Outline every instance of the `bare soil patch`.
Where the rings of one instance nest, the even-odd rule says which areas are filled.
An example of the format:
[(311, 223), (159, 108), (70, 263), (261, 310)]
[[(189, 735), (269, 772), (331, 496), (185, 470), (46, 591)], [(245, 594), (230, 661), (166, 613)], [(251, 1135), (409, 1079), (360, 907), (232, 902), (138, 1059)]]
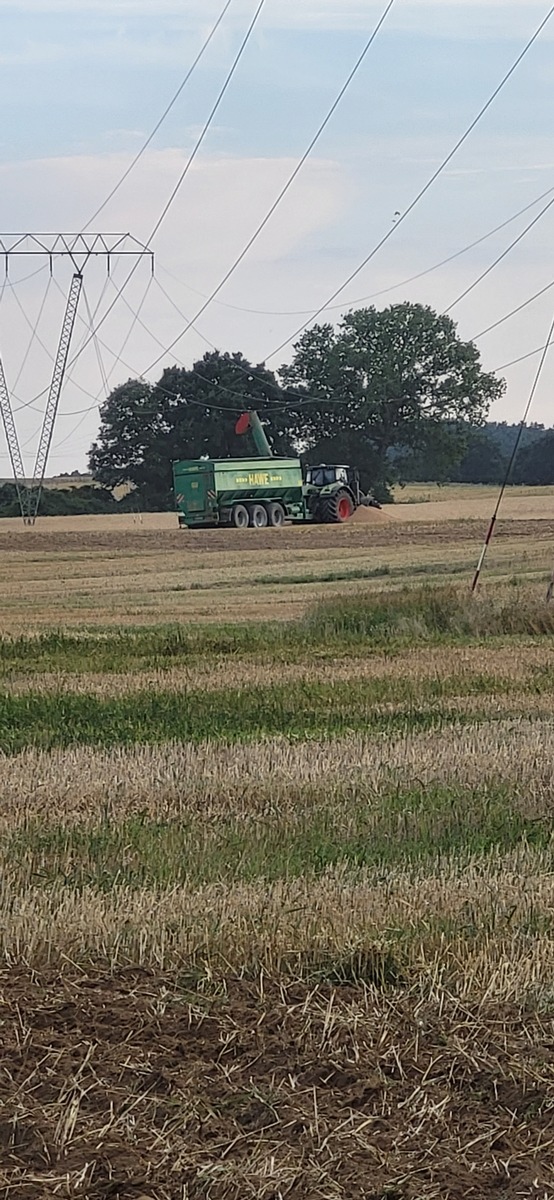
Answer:
[[(0, 527), (0, 552), (57, 553), (125, 553), (140, 556), (146, 553), (193, 552), (209, 553), (254, 551), (319, 550), (326, 548), (351, 548), (448, 544), (466, 542), (478, 546), (487, 526), (481, 521), (458, 520), (412, 524), (390, 519), (365, 523), (349, 522), (340, 526), (288, 527), (282, 530), (202, 530), (187, 532), (176, 529), (144, 530), (112, 528), (101, 531), (82, 529), (43, 531), (39, 528), (28, 530)], [(520, 539), (540, 541), (554, 540), (554, 520), (500, 521), (495, 532), (495, 539)]]
[(135, 968), (112, 975), (99, 972), (39, 975), (16, 968), (1, 977), (0, 1192), (11, 1200), (50, 1200), (54, 1194), (95, 1200), (242, 1200), (246, 1196), (295, 1200), (381, 1200), (385, 1197), (416, 1198), (546, 1197), (554, 1183), (550, 1146), (554, 1135), (554, 1021), (504, 1006), (462, 1007), (443, 995), (426, 1000), (413, 995), (382, 995), (360, 984), (279, 987), (269, 981), (230, 983), (225, 994)]

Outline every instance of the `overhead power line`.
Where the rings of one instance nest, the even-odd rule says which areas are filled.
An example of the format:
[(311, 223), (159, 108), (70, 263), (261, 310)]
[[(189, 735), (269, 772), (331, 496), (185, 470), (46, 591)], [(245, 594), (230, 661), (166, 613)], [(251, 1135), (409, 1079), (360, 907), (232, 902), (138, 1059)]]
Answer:
[(480, 284), (525, 238), (551, 208), (554, 204), (554, 198), (552, 198), (525, 228), (495, 260), (490, 266), (480, 273), (480, 275), (444, 310), (447, 315)]
[[(30, 338), (16, 377), (13, 384), (12, 393), (13, 394), (18, 385), (26, 366), (36, 339), (50, 358), (52, 358), (44, 343), (38, 337), (38, 331), (47, 301), (52, 282), (52, 276), (49, 275), (44, 295), (35, 321), (32, 325), (28, 319), (24, 308), (15, 292), (14, 297), (18, 306), (31, 330)], [(12, 284), (8, 279), (7, 285), (11, 290)]]
[[(349, 86), (363, 62), (381, 27), (396, 0), (389, 0), (381, 18), (316, 134), (290, 178), (240, 257), (240, 262), (244, 258), (251, 246), (267, 224), (327, 126)], [(229, 85), (266, 1), (261, 0), (231, 69), (207, 122), (178, 182), (157, 221), (148, 240), (148, 245), (152, 242), (166, 215), (194, 160)], [(119, 290), (116, 296), (96, 327), (94, 334), (105, 321), (125, 289), (134, 273), (134, 268)], [(155, 361), (146, 370), (151, 370), (180, 339), (181, 335), (170, 346), (165, 348)], [(71, 360), (71, 367), (93, 336), (92, 331), (90, 336)], [(40, 393), (28, 403), (29, 408), (44, 393)], [(192, 328), (197, 318), (187, 322), (187, 329)], [(227, 278), (239, 264), (238, 260), (228, 274)], [(146, 372), (138, 376), (144, 379)], [(225, 280), (219, 285), (223, 287)], [(209, 300), (202, 310), (208, 306)]]
[[(373, 299), (417, 280), (448, 264), (483, 243), (508, 226), (554, 192), (554, 188), (550, 187), (510, 217), (464, 247), (433, 266), (396, 284), (378, 291), (357, 301), (350, 301), (350, 305)], [(506, 321), (549, 290), (554, 285), (554, 280), (522, 304), (469, 340), (474, 341)], [(489, 273), (530, 230), (534, 225), (554, 203), (554, 199), (546, 205), (536, 219), (528, 225), (521, 235), (502, 254), (489, 269)], [(171, 296), (168, 294), (157, 279), (157, 285), (183, 320), (189, 320), (182, 311)], [(194, 329), (198, 336), (214, 349), (214, 345), (195, 324)], [(176, 282), (180, 282), (174, 274), (161, 264), (161, 270)], [(261, 310), (251, 309), (237, 309), (246, 312), (257, 313)], [(343, 309), (349, 306), (346, 302), (336, 307)], [(266, 315), (288, 315), (275, 313)], [(230, 305), (225, 307), (239, 307)]]
[[(441, 175), (507, 84), (554, 14), (554, 4), (549, 11), (503, 78), (455, 145), (396, 223), (383, 237), (359, 266), (319, 309), (309, 314), (313, 320), (330, 307), (338, 296), (357, 276), (407, 218), (430, 189), (436, 180)], [(265, 226), (285, 193), (282, 191), (261, 225), (224, 278), (201, 308), (165, 349), (140, 375), (141, 379), (160, 362), (164, 356), (172, 350), (206, 310), (243, 259), (256, 238)], [(355, 75), (391, 8), (394, 0), (390, 1), (354, 69)], [(311, 321), (306, 321), (296, 332), (266, 358), (271, 358), (303, 332)], [(352, 73), (321, 127), (322, 132), (336, 108), (353, 75)], [(294, 179), (301, 168), (300, 163), (294, 172)], [(318, 133), (312, 143), (311, 148), (322, 134)], [(301, 164), (312, 150), (308, 149)], [(103, 320), (109, 315), (109, 309)], [(286, 188), (293, 182), (292, 178)]]
[(493, 369), (492, 374), (498, 374), (522, 362), (534, 357), (540, 354), (552, 344), (553, 339), (544, 345), (540, 346), (535, 349), (505, 363)]
[(549, 348), (554, 336), (554, 319), (553, 317), (546, 343), (534, 379), (523, 417), (518, 432), (500, 491), (487, 533), (481, 554), (472, 583), (472, 594), (476, 591), (486, 556), (494, 531), (500, 508), (505, 492), (510, 480), (523, 435), (534, 399), (541, 379)]
[[(193, 164), (206, 137), (244, 54), (267, 0), (260, 0), (252, 18), (210, 113), (194, 146), (179, 179), (155, 224), (148, 240), (149, 246), (158, 232), (188, 173)], [(68, 365), (71, 368), (93, 339), (94, 335), (106, 321), (133, 277), (138, 265), (136, 263), (118, 290), (117, 294), (85, 341), (72, 357)], [(47, 389), (43, 389), (33, 397), (29, 404), (33, 404), (44, 395)]]
[[(547, 196), (551, 196), (554, 189), (551, 187), (542, 193), (531, 202), (520, 209), (509, 218), (499, 224), (485, 234), (440, 262), (403, 282), (381, 290), (373, 295), (365, 298), (371, 299), (409, 283), (426, 275), (461, 256), (499, 232), (539, 203)], [(513, 240), (509, 247), (500, 254), (493, 264), (484, 272), (479, 277), (466, 291), (469, 292), (507, 256), (515, 246), (519, 244), (530, 231), (554, 204), (554, 197), (546, 204), (538, 215), (531, 221), (517, 238)], [(469, 340), (474, 341), (509, 319), (546, 292), (554, 285), (554, 280), (523, 303), (501, 318), (479, 334)], [(198, 336), (215, 351), (216, 347), (184, 313), (169, 294), (156, 279), (157, 286), (175, 310), (190, 327), (194, 329)], [(231, 396), (241, 397), (239, 393), (233, 391), (214, 381), (214, 387)], [(142, 326), (160, 346), (164, 345), (141, 320), (140, 322)], [(239, 370), (247, 374), (257, 376), (252, 371), (237, 364)], [(316, 397), (305, 397), (303, 403), (310, 403), (315, 401)], [(176, 278), (173, 273), (162, 267), (166, 274), (172, 278)], [(199, 375), (193, 366), (185, 368)], [(184, 363), (176, 356), (176, 361), (185, 367)], [(139, 318), (135, 313), (134, 324)], [(449, 312), (454, 305), (444, 311)], [(222, 411), (230, 411), (226, 408), (222, 407)], [(132, 307), (124, 300), (127, 306)], [(131, 369), (128, 364), (122, 363)], [(260, 379), (261, 384), (266, 382)], [(128, 334), (126, 341), (130, 340)], [(76, 413), (70, 415), (80, 415)]]
[[(389, 239), (400, 224), (404, 222), (470, 135), (505, 86), (544, 28), (554, 13), (553, 5), (510, 69), (465, 132), (422, 189), (394, 227), (385, 235), (374, 249), (333, 295), (328, 302), (319, 309), (311, 313), (312, 318), (316, 319), (360, 272), (373, 256)], [(268, 357), (271, 357), (296, 337), (310, 322), (306, 322), (297, 332)], [(163, 352), (168, 353), (178, 342), (187, 330), (185, 328)], [(163, 353), (147, 368), (148, 372), (162, 359)], [(110, 308), (104, 315), (102, 320), (106, 319), (118, 298), (117, 296)], [(381, 24), (392, 6), (392, 2), (387, 7), (381, 20)], [(167, 204), (159, 221), (162, 221), (168, 208)], [(193, 322), (197, 320), (197, 315), (191, 322), (187, 322), (187, 328), (191, 327)], [(128, 281), (126, 281), (117, 295), (121, 295)], [(211, 301), (209, 297), (202, 310), (203, 312)], [(168, 203), (172, 202), (172, 197)]]
[[(417, 195), (409, 207), (401, 216), (400, 220), (385, 235), (360, 265), (336, 291), (321, 308), (313, 312), (312, 316), (315, 320), (336, 298), (361, 271), (370, 260), (387, 241), (400, 224), (404, 222), (449, 163), (467, 139), (503, 89), (535, 42), (554, 13), (554, 4), (547, 14), (490, 97), (450, 152)], [(192, 322), (188, 322), (184, 329), (141, 375), (142, 377), (162, 360), (164, 354), (173, 349), (187, 330), (198, 317), (194, 317)], [(122, 286), (118, 294), (102, 318), (102, 322), (106, 320), (129, 281), (130, 275)], [(309, 322), (305, 322), (302, 327), (268, 357), (272, 357), (306, 328)], [(159, 224), (168, 210), (166, 204), (159, 220), (156, 224), (155, 230), (159, 229)], [(392, 1), (387, 7), (381, 19), (381, 25), (392, 6)], [(254, 22), (258, 16), (264, 0), (255, 12)], [(252, 24), (246, 36), (248, 38), (252, 30)], [(201, 311), (204, 311), (210, 301), (209, 299)]]
[(191, 168), (216, 115), (219, 108), (230, 85), (267, 0), (260, 0), (234, 61), (193, 150), (177, 182), (153, 228), (149, 238), (149, 245), (158, 232), (181, 187)]
[[(436, 265), (401, 283), (385, 289), (375, 294), (377, 296), (424, 276), (459, 257), (503, 229), (546, 197), (551, 196), (554, 189), (551, 187), (534, 200), (507, 219), (482, 236)], [(495, 261), (472, 286), (476, 286), (480, 279), (491, 272), (497, 264), (505, 258), (510, 252), (527, 234), (554, 204), (554, 197), (541, 211), (534, 220), (527, 225), (525, 229)], [(549, 290), (554, 284), (554, 280), (527, 300), (481, 332), (470, 339), (473, 343), (480, 337), (502, 324)], [(215, 345), (200, 330), (197, 326), (192, 324), (174, 300), (156, 279), (157, 288), (163, 293), (177, 313), (193, 328), (199, 337), (215, 350)], [(238, 395), (214, 381), (216, 387), (230, 395)], [(256, 378), (255, 373), (237, 364), (239, 370)], [(176, 278), (172, 273), (162, 266), (162, 270), (172, 278)], [(161, 346), (162, 342), (151, 333), (152, 338)], [(316, 397), (306, 397), (306, 402), (314, 402)], [(190, 370), (194, 372), (194, 368), (185, 368)], [(143, 328), (147, 328), (142, 321)], [(176, 358), (177, 363), (182, 361)], [(374, 297), (366, 297), (370, 299)]]
[(554, 14), (554, 4), (550, 9), (498, 85), (459, 139), (396, 222), (382, 237), (356, 268), (350, 273), (346, 279), (326, 300), (320, 307), (311, 313), (310, 318), (306, 321), (265, 358), (269, 359), (278, 354), (303, 333), (310, 323), (319, 317), (355, 279), (405, 222), (444, 171), (467, 140), (503, 90), (533, 46)]
[(545, 294), (554, 287), (554, 279), (526, 300), (500, 318), (472, 337), (470, 340), (474, 342), (491, 332), (528, 307), (536, 300)]
[[(365, 296), (343, 301), (339, 304), (326, 306), (326, 311), (337, 310), (344, 310), (375, 299), (406, 286), (421, 279), (451, 263), (485, 242), (504, 229), (544, 200), (554, 192), (554, 187), (550, 187), (529, 203), (483, 235), (431, 266), (394, 284), (389, 285)], [(232, 304), (217, 299), (213, 301), (218, 305), (231, 310), (253, 315), (268, 316), (303, 316), (311, 313), (312, 309), (292, 310), (270, 310), (246, 307)], [(175, 274), (162, 265), (161, 270), (178, 284), (184, 283)], [(186, 284), (187, 290), (206, 299), (206, 295)], [(158, 258), (156, 264), (158, 271), (161, 267)]]
[(98, 364), (103, 388), (107, 396), (109, 392), (109, 384), (105, 368), (99, 343), (99, 339), (96, 333), (94, 323), (94, 315), (92, 311), (84, 285), (83, 286), (83, 297), (87, 313), (90, 328), (93, 333), (93, 341), (96, 357)]
[[(330, 108), (294, 169), (267, 212), (231, 266), (194, 316), (164, 352), (168, 353), (196, 323), (215, 299), (237, 269), (270, 221), (279, 206), (289, 191), (313, 150), (319, 141), (368, 54), (396, 0), (388, 0), (385, 9), (372, 33)], [(148, 371), (158, 364), (164, 353), (148, 366)]]
[(130, 164), (99, 207), (95, 211), (83, 227), (83, 232), (90, 226), (107, 206), (119, 190), (145, 153), (177, 102), (186, 86), (210, 45), (233, 1), (227, 0), (218, 18), (200, 49), (197, 55), (158, 121)]

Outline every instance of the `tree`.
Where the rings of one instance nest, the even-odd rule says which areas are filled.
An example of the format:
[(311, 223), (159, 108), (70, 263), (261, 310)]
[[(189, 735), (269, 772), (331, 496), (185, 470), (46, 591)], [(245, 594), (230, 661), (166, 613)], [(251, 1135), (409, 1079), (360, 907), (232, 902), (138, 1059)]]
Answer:
[(154, 406), (152, 385), (139, 380), (129, 380), (112, 392), (100, 409), (101, 425), (97, 442), (93, 444), (89, 457), (89, 468), (95, 480), (110, 488), (131, 482), (139, 488), (147, 485), (147, 466), (148, 450), (159, 431), (160, 417)]
[(468, 436), (464, 455), (450, 475), (450, 479), (455, 482), (471, 484), (500, 484), (505, 476), (508, 460), (502, 453), (498, 444), (488, 426), (483, 429), (472, 429)]
[(554, 485), (554, 429), (548, 431), (539, 439), (533, 442), (518, 453), (515, 464), (513, 476), (513, 482), (533, 486)]
[[(240, 354), (221, 354), (216, 351), (207, 354), (190, 369), (174, 367), (166, 369), (156, 386), (130, 381), (113, 392), (101, 410), (101, 430), (88, 460), (95, 479), (112, 487), (123, 482), (132, 482), (145, 508), (173, 508), (172, 481), (172, 461), (180, 459), (240, 457), (253, 452), (249, 443), (235, 435), (234, 428), (241, 411), (255, 408), (261, 413), (283, 402), (281, 389), (273, 373), (262, 365), (254, 366)], [(280, 413), (275, 413), (268, 431), (276, 454), (292, 453)]]
[[(507, 463), (511, 456), (520, 433), (520, 423), (512, 424), (505, 422), (487, 422), (487, 432)], [(545, 432), (544, 424), (532, 423), (524, 427), (520, 442), (520, 452), (542, 438)]]
[(422, 305), (405, 303), (379, 311), (373, 307), (348, 313), (336, 330), (329, 324), (315, 326), (304, 334), (295, 348), (295, 360), (281, 371), (290, 407), (289, 430), (295, 442), (304, 444), (306, 457), (312, 462), (332, 455), (335, 461), (343, 460), (359, 467), (364, 485), (382, 493), (402, 475), (403, 453), (437, 451), (445, 468), (463, 456), (464, 444), (461, 428), (483, 424), (491, 403), (504, 394), (504, 382), (482, 371), (477, 347), (458, 338), (454, 321)]

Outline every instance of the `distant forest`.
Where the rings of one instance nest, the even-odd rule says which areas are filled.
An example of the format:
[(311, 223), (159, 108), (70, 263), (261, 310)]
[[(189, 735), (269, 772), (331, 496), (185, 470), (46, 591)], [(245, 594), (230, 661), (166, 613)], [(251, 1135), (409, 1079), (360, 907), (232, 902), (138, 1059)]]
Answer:
[[(519, 426), (505, 423), (489, 422), (480, 427), (470, 427), (463, 433), (464, 451), (456, 464), (443, 465), (439, 456), (430, 449), (424, 453), (408, 455), (392, 449), (390, 453), (399, 482), (487, 484), (500, 485), (504, 479), (519, 434)], [(108, 487), (88, 483), (82, 486), (45, 488), (41, 503), (41, 515), (75, 515), (138, 512), (143, 508), (139, 495), (132, 492), (118, 501)], [(531, 486), (554, 485), (554, 428), (548, 429), (543, 425), (533, 423), (524, 430), (510, 477), (510, 483)], [(20, 515), (15, 485), (6, 482), (0, 485), (0, 517), (12, 517)]]
[[(443, 469), (433, 452), (406, 457), (398, 467), (404, 482), (452, 482), (474, 484), (499, 484), (504, 480), (518, 437), (520, 426), (505, 423), (489, 422), (482, 427), (470, 429), (465, 436), (466, 449), (458, 463)], [(524, 429), (510, 477), (510, 483), (531, 486), (554, 485), (554, 428), (548, 429), (542, 424), (532, 424)]]

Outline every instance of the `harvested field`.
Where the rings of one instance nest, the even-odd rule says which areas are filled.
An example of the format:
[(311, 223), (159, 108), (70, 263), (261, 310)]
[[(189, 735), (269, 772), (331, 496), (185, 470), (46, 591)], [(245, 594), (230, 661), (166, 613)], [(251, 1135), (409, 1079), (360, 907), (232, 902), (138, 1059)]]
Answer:
[[(118, 696), (146, 691), (185, 693), (196, 688), (213, 691), (230, 687), (269, 687), (276, 681), (276, 665), (268, 655), (266, 661), (246, 656), (238, 661), (224, 657), (206, 660), (196, 657), (183, 666), (168, 665), (163, 667), (115, 672), (28, 671), (19, 669), (13, 663), (4, 665), (6, 692), (15, 696), (32, 692)], [(291, 661), (291, 656), (278, 662), (279, 682), (296, 684), (345, 682), (354, 678), (380, 680), (389, 679), (419, 682), (436, 679), (436, 649), (422, 647), (395, 654), (374, 652), (363, 657), (340, 657), (331, 651), (318, 653), (310, 660)], [(530, 690), (537, 694), (546, 671), (543, 648), (530, 642), (513, 646), (500, 643), (490, 647), (487, 656), (487, 675), (498, 680), (500, 690), (504, 692), (507, 681), (511, 689)], [(451, 675), (460, 681), (461, 689), (468, 680), (482, 678), (483, 654), (481, 646), (445, 646), (442, 655), (443, 679)]]
[[(7, 552), (36, 553), (46, 550), (70, 555), (84, 551), (112, 551), (115, 555), (123, 549), (136, 554), (161, 547), (168, 551), (182, 549), (188, 552), (214, 553), (223, 552), (298, 550), (347, 549), (352, 546), (429, 544), (434, 541), (454, 543), (470, 541), (486, 531), (489, 512), (480, 517), (460, 517), (459, 505), (454, 516), (443, 516), (444, 506), (423, 522), (414, 516), (411, 504), (400, 512), (400, 508), (388, 510), (385, 516), (349, 522), (338, 526), (288, 526), (280, 530), (178, 530), (171, 514), (153, 515), (154, 520), (139, 528), (122, 526), (117, 518), (45, 518), (44, 521), (62, 523), (46, 529), (38, 522), (36, 527), (24, 531), (18, 524), (0, 520), (0, 549)], [(505, 518), (499, 525), (496, 536), (502, 540), (524, 537), (541, 539), (552, 538), (554, 527), (554, 514)], [(67, 530), (62, 524), (70, 521)], [(96, 520), (98, 525), (87, 525)]]
[(0, 532), (4, 561), (0, 652), (0, 1194), (8, 1199), (175, 1200), (449, 1200), (554, 1196), (554, 1083), (552, 983), (554, 968), (554, 608), (544, 603), (554, 540), (554, 520), (528, 517), (537, 496), (519, 497), (518, 518), (500, 523), (479, 599), (467, 597), (484, 522), (457, 520), (368, 520), (344, 528), (186, 535), (145, 518), (142, 528), (89, 526)]
[[(142, 526), (125, 527), (125, 518), (53, 518), (25, 531), (12, 522), (0, 522), (0, 549), (5, 567), (0, 581), (1, 631), (15, 634), (55, 627), (149, 626), (157, 623), (263, 621), (288, 621), (303, 614), (321, 595), (382, 587), (383, 578), (394, 588), (421, 580), (471, 580), (487, 524), (474, 520), (412, 521), (412, 505), (399, 506), (384, 517), (377, 511), (370, 520), (337, 527), (302, 527), (264, 531), (211, 530), (188, 533), (176, 529), (172, 514), (149, 515)], [(499, 584), (537, 579), (544, 590), (553, 566), (554, 519), (500, 521), (487, 564), (488, 579)], [(411, 519), (400, 520), (401, 508)]]
[[(394, 490), (397, 507), (393, 510), (400, 515), (402, 508), (412, 512), (412, 520), (446, 520), (457, 519), (462, 511), (467, 519), (489, 518), (497, 500), (498, 487), (487, 485), (448, 484), (444, 485), (413, 484)], [(554, 512), (554, 487), (537, 487), (511, 486), (507, 490), (502, 507), (502, 519), (515, 520), (552, 519)]]
[[(147, 971), (60, 977), (49, 971), (40, 982), (23, 970), (2, 979), (6, 1021), (4, 1047), (12, 1067), (3, 1123), (4, 1161), (0, 1177), (6, 1193), (48, 1200), (59, 1191), (100, 1200), (107, 1196), (215, 1198), (347, 1196), (351, 1200), (397, 1195), (479, 1198), (492, 1193), (508, 1196), (549, 1196), (554, 1180), (551, 1165), (552, 1118), (548, 1100), (553, 1074), (551, 1018), (529, 1015), (524, 1023), (511, 1004), (463, 1005), (440, 993), (390, 1002), (370, 988), (295, 985), (281, 988), (262, 978), (257, 984), (235, 982), (222, 994)], [(33, 1080), (32, 1096), (22, 1112), (20, 1098)], [(125, 1046), (124, 1059), (113, 1030)]]

